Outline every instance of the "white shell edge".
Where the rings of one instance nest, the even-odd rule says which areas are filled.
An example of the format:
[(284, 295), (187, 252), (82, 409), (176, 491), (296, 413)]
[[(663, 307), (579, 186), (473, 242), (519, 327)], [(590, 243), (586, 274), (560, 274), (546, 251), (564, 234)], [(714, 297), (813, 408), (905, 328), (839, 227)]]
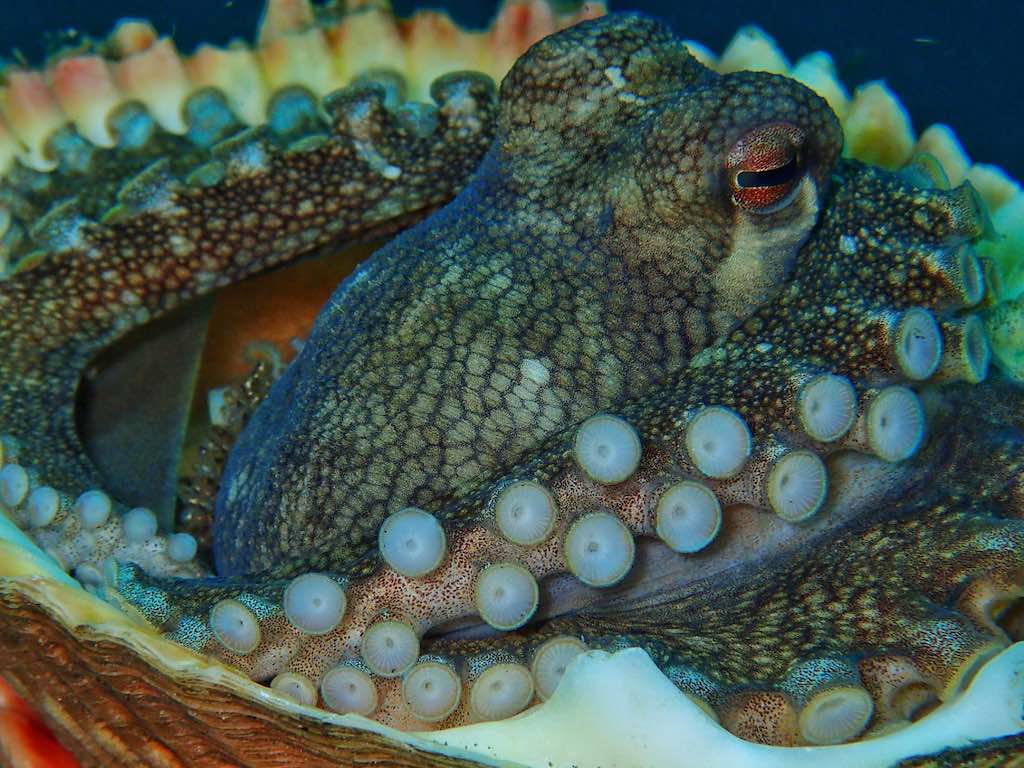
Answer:
[[(0, 512), (0, 548), (9, 556), (0, 567), (0, 578), (42, 577), (29, 592), (41, 598), (46, 595), (41, 582), (56, 581), (76, 591), (80, 598), (60, 612), (62, 620), (91, 620), (99, 631), (122, 636), (129, 626), (136, 635), (132, 646), (148, 645), (148, 654), (167, 652), (170, 666), (251, 690), (251, 697), (282, 709), (302, 712), (317, 719), (384, 734), (414, 746), (454, 756), (470, 756), (489, 765), (512, 762), (527, 766), (595, 768), (613, 761), (622, 768), (639, 768), (653, 764), (670, 768), (725, 768), (739, 764), (760, 768), (818, 768), (826, 759), (837, 768), (880, 768), (912, 756), (1024, 731), (1024, 642), (1015, 643), (983, 665), (965, 692), (921, 720), (901, 730), (879, 738), (836, 747), (786, 748), (764, 746), (741, 740), (717, 724), (683, 694), (657, 668), (645, 652), (634, 647), (611, 654), (599, 651), (584, 652), (573, 660), (552, 698), (513, 719), (427, 733), (403, 734), (357, 715), (339, 715), (298, 705), (210, 659), (200, 657), (155, 634), (142, 630), (128, 617), (88, 593), (48, 562), (48, 558)], [(678, 748), (680, 732), (688, 735), (685, 755)], [(622, 699), (632, 702), (624, 712)]]
[[(836, 747), (785, 748), (765, 746), (738, 739), (712, 720), (665, 677), (642, 649), (630, 648), (611, 654), (595, 650), (580, 654), (570, 664), (553, 696), (544, 704), (510, 719), (421, 735), (451, 746), (475, 747), (484, 754), (528, 766), (595, 768), (610, 765), (628, 768), (656, 765), (666, 768), (729, 768), (738, 764), (755, 768), (867, 768), (888, 766), (911, 756), (1018, 732), (1024, 728), (1020, 711), (1024, 693), (1024, 641), (998, 654), (981, 669), (965, 693), (911, 726), (883, 737)], [(684, 733), (686, 750), (678, 749)]]

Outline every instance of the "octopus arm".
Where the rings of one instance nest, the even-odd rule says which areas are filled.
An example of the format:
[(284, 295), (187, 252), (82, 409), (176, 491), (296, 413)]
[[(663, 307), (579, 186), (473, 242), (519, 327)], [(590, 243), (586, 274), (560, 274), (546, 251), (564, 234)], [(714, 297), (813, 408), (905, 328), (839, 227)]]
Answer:
[(407, 110), (386, 103), (382, 85), (353, 85), (330, 94), (322, 103), (300, 94), (277, 105), (277, 112), (300, 116), (280, 126), (272, 103), (267, 125), (246, 129), (219, 99), (199, 103), (192, 116), (222, 126), (218, 132), (180, 137), (151, 125), (149, 141), (138, 147), (96, 148), (79, 139), (74, 156), (63, 156), (57, 167), (47, 174), (18, 168), (3, 180), (4, 193), (18, 216), (9, 223), (8, 246), (12, 263), (0, 286), (0, 305), (7, 317), (0, 332), (0, 366), (6, 382), (0, 400), (0, 419), (19, 442), (23, 456), (55, 485), (74, 495), (101, 482), (86, 458), (74, 428), (75, 390), (92, 358), (127, 332), (198, 296), (332, 244), (388, 233), (405, 226), (447, 201), (466, 182), (492, 139), (495, 111), (494, 86), (485, 75), (443, 75), (433, 86), (434, 104)]
[[(921, 471), (912, 464), (874, 481), (884, 495), (869, 499), (864, 478), (830, 469), (825, 460), (853, 451), (893, 464), (913, 459), (925, 443), (926, 412), (913, 386), (924, 379), (977, 381), (988, 366), (985, 341), (974, 353), (944, 358), (943, 345), (963, 312), (979, 301), (980, 269), (970, 243), (982, 230), (969, 188), (923, 189), (903, 177), (848, 163), (839, 169), (834, 199), (794, 265), (793, 279), (724, 341), (701, 354), (666, 389), (566, 430), (505, 476), (445, 508), (396, 512), (380, 527), (379, 556), (366, 556), (327, 574), (301, 559), (246, 577), (181, 582), (147, 576), (136, 567), (121, 567), (111, 583), (125, 600), (184, 645), (225, 659), (256, 678), (308, 687), (310, 699), (330, 701), (333, 677), (359, 677), (377, 719), (404, 728), (447, 726), (514, 715), (548, 685), (545, 662), (580, 638), (578, 649), (639, 644), (663, 663), (663, 669), (737, 734), (770, 744), (837, 743), (862, 732), (878, 707), (877, 727), (912, 716), (930, 695), (948, 699), (1002, 643), (989, 611), (1017, 590), (1014, 574), (1020, 566), (1017, 524), (973, 514), (965, 496), (954, 514), (919, 500)], [(517, 629), (537, 611), (537, 582), (566, 571), (591, 588), (621, 583), (634, 563), (634, 537), (658, 537), (674, 551), (691, 555), (708, 547), (705, 576), (728, 583), (749, 568), (788, 569), (792, 578), (766, 578), (754, 592), (705, 590), (644, 609), (553, 624), (521, 641), (506, 638), (487, 647), (434, 655), (428, 632), (475, 613), (497, 631)], [(902, 649), (912, 678), (930, 692), (904, 712), (884, 698), (880, 673), (857, 649)], [(875, 569), (872, 541), (903, 558), (909, 571), (930, 552), (943, 551), (972, 567), (899, 580), (859, 595)], [(863, 225), (880, 201), (913, 200), (920, 215), (879, 230)], [(451, 686), (450, 705), (436, 714), (421, 708), (410, 686), (417, 675)], [(551, 518), (531, 535), (502, 511), (511, 504), (524, 511), (543, 507)], [(309, 627), (299, 593), (318, 604), (343, 593), (325, 626)], [(862, 500), (819, 517), (830, 493), (859, 495)], [(981, 579), (961, 596), (956, 615), (944, 606), (949, 592), (973, 576)], [(887, 503), (895, 506), (880, 527), (855, 530)], [(523, 690), (518, 703), (486, 697), (493, 687)], [(775, 514), (731, 515), (723, 522), (720, 508), (738, 506)], [(935, 449), (914, 461), (941, 474)], [(950, 477), (971, 476), (971, 461), (961, 456)], [(974, 567), (972, 559), (987, 539), (992, 556)], [(1002, 457), (995, 464), (1015, 479), (1018, 465)], [(885, 278), (895, 272), (914, 273), (913, 283)], [(844, 545), (823, 548), (820, 536), (834, 537)], [(840, 247), (850, 227), (859, 233)], [(423, 555), (410, 560), (403, 545)]]

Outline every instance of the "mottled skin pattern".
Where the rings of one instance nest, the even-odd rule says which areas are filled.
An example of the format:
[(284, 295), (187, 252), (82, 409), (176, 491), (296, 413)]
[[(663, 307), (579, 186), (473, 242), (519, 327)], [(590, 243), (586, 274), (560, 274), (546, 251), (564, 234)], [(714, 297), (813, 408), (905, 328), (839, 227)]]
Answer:
[[(904, 309), (926, 306), (951, 330), (966, 302), (955, 253), (984, 231), (969, 189), (923, 189), (901, 176), (842, 161), (833, 170), (834, 126), (811, 96), (779, 79), (738, 75), (734, 91), (703, 71), (645, 19), (618, 19), (594, 23), (535, 48), (504, 84), (505, 119), (504, 132), (467, 196), (395, 246), (335, 297), (302, 355), (253, 424), (233, 460), (245, 464), (244, 442), (276, 419), (323, 425), (323, 432), (298, 429), (316, 488), (332, 489), (367, 470), (354, 461), (345, 472), (315, 468), (335, 428), (308, 398), (325, 395), (322, 380), (395, 387), (395, 400), (379, 405), (406, 419), (410, 434), (424, 418), (435, 429), (469, 413), (473, 455), (449, 455), (405, 444), (417, 460), (399, 482), (400, 442), (377, 442), (398, 452), (379, 458), (386, 477), (366, 511), (372, 521), (411, 498), (444, 520), (452, 547), (492, 528), (494, 493), (511, 479), (530, 478), (549, 485), (566, 517), (597, 507), (620, 515), (635, 534), (651, 534), (637, 518), (671, 481), (696, 474), (682, 443), (688, 418), (703, 404), (735, 408), (754, 437), (751, 461), (735, 482), (711, 483), (723, 499), (767, 509), (763, 478), (780, 454), (798, 447), (825, 456), (845, 448), (865, 450), (862, 434), (826, 446), (804, 435), (794, 411), (799, 388), (816, 372), (849, 376), (864, 407), (883, 385), (904, 381), (892, 353), (894, 326)], [(812, 693), (837, 681), (858, 678), (877, 701), (874, 725), (885, 727), (916, 714), (885, 699), (885, 676), (873, 668), (884, 654), (910, 660), (935, 697), (953, 695), (972, 665), (1006, 640), (992, 619), (994, 606), (1019, 594), (1022, 545), (1020, 390), (994, 383), (934, 392), (928, 409), (933, 437), (919, 456), (902, 466), (872, 469), (868, 491), (852, 514), (811, 522), (797, 547), (757, 551), (740, 564), (726, 559), (714, 579), (686, 581), (635, 606), (585, 610), (522, 633), (479, 642), (428, 641), (424, 646), (471, 670), (495, 658), (525, 661), (544, 638), (570, 632), (595, 647), (646, 646), (680, 688), (705, 702), (734, 733), (770, 743), (797, 744), (797, 712)], [(118, 585), (125, 596), (178, 639), (254, 672), (254, 662), (226, 651), (198, 628), (217, 599), (248, 593), (279, 605), (289, 575), (326, 567), (348, 578), (351, 621), (380, 608), (414, 613), (422, 607), (402, 604), (403, 588), (382, 593), (391, 603), (373, 604), (375, 585), (388, 576), (365, 539), (375, 534), (376, 522), (354, 528), (348, 511), (337, 525), (351, 540), (325, 539), (335, 552), (321, 552), (298, 532), (265, 551), (269, 522), (239, 543), (240, 555), (217, 552), (227, 571), (276, 566), (272, 572), (219, 581), (170, 581), (122, 567)], [(789, 270), (788, 255), (807, 236), (810, 223), (798, 225), (758, 290), (736, 305), (737, 288), (713, 269), (736, 251), (742, 216), (720, 185), (723, 156), (747, 127), (781, 119), (805, 126), (810, 148), (803, 166), (822, 196), (820, 219)], [(571, 455), (575, 422), (607, 406), (634, 425), (645, 448), (639, 470), (624, 483), (604, 487), (584, 476)], [(534, 412), (523, 426), (508, 417), (516, 390), (494, 386), (502, 368), (546, 351), (563, 408), (549, 426)], [(623, 77), (660, 108), (645, 121), (629, 99), (615, 99), (642, 129), (615, 135), (616, 119), (565, 108), (573, 89), (546, 82), (538, 73), (554, 69), (593, 89)], [(292, 638), (281, 667), (318, 677), (344, 647), (335, 640), (300, 636), (268, 608), (264, 639)], [(557, 252), (582, 296), (601, 305), (600, 311), (566, 315), (546, 337), (536, 328), (567, 299), (548, 275)], [(454, 392), (430, 391), (431, 366), (505, 398), (490, 422)], [(469, 275), (450, 294), (438, 288), (430, 259), (394, 265), (402, 249), (431, 246), (444, 258), (469, 260)], [(528, 301), (547, 296), (543, 315), (520, 317), (485, 288), (506, 289), (495, 264)], [(356, 307), (393, 332), (372, 345), (378, 327), (364, 329), (361, 349), (347, 349)], [(457, 357), (463, 327), (483, 336), (478, 374)], [(43, 440), (28, 452), (58, 475), (70, 450)], [(522, 554), (486, 539), (464, 550), (473, 563)], [(296, 505), (278, 474), (249, 503)], [(365, 401), (350, 406), (354, 424), (372, 431), (388, 420)], [(454, 213), (487, 223), (487, 204), (495, 227), (468, 243)], [(637, 325), (669, 310), (683, 316), (657, 332)], [(793, 207), (756, 220), (762, 227), (786, 229)], [(670, 72), (689, 90), (683, 107), (662, 84)], [(588, 357), (557, 345), (576, 343), (590, 330), (597, 338)], [(592, 133), (555, 130), (559, 141), (543, 140), (550, 123), (591, 127)], [(63, 389), (33, 403), (58, 403), (69, 413), (67, 372)], [(777, 101), (748, 100), (755, 82), (769, 86)], [(468, 303), (431, 324), (433, 308), (457, 301)], [(668, 137), (697, 142), (707, 154), (679, 150)], [(554, 555), (536, 566), (542, 574), (564, 569)], [(423, 297), (423, 315), (403, 318), (414, 297)], [(996, 754), (1014, 755), (1018, 740), (994, 744)], [(434, 605), (423, 623), (453, 617)], [(503, 167), (503, 150), (529, 162)], [(506, 360), (496, 353), (506, 339), (515, 349)], [(412, 404), (420, 394), (431, 400), (418, 415)], [(376, 300), (370, 308), (355, 300), (360, 290)], [(834, 470), (834, 493), (850, 477)], [(529, 269), (538, 254), (545, 282)], [(735, 110), (723, 118), (713, 106), (725, 103)], [(79, 361), (85, 353), (68, 351), (62, 361)], [(727, 329), (726, 338), (690, 359)], [(611, 360), (611, 377), (601, 367), (602, 353)], [(73, 486), (87, 476), (66, 472)]]
[[(601, 27), (550, 42), (514, 69), (502, 84), (500, 135), (466, 191), (428, 222), (403, 235), (345, 282), (322, 313), (303, 351), (255, 415), (231, 454), (214, 523), (218, 572), (227, 576), (309, 558), (320, 568), (335, 569), (372, 548), (382, 518), (405, 505), (435, 508), (460, 497), (518, 463), (546, 437), (592, 414), (648, 392), (761, 303), (788, 268), (814, 219), (818, 200), (841, 142), (837, 121), (823, 101), (794, 81), (755, 72), (720, 76), (700, 65), (659, 25), (636, 18), (621, 33)], [(745, 211), (733, 202), (725, 168), (729, 150), (755, 126), (789, 121), (809, 137), (802, 150), (809, 181), (797, 202), (773, 214)], [(744, 262), (745, 251), (759, 247), (756, 269)]]
[[(93, 148), (52, 174), (21, 170), (0, 192), (4, 201), (33, 228), (12, 239), (16, 272), (0, 285), (0, 308), (7, 316), (0, 328), (0, 364), (10, 385), (0, 390), (0, 423), (20, 441), (32, 464), (53, 484), (73, 494), (102, 482), (83, 452), (74, 424), (75, 390), (90, 359), (129, 330), (193, 298), (326, 245), (393, 230), (447, 200), (476, 165), (493, 131), (493, 84), (483, 75), (463, 75), (436, 81), (434, 91), (439, 106), (435, 130), (420, 136), (416, 126), (384, 110), (384, 90), (367, 84), (346, 89), (326, 105), (331, 124), (303, 125), (297, 136), (228, 124), (201, 145), (167, 135), (138, 151), (106, 152)], [(385, 178), (361, 156), (356, 136), (369, 138), (405, 171), (398, 179)], [(64, 202), (41, 218), (54, 198)], [(92, 185), (96, 178), (113, 177), (109, 184)]]

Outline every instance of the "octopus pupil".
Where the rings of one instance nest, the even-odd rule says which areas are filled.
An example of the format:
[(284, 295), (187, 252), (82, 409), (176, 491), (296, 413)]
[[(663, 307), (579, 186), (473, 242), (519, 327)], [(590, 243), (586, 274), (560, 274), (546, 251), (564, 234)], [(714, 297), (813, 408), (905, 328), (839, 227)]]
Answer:
[(741, 189), (761, 188), (787, 185), (800, 175), (801, 169), (798, 155), (794, 155), (789, 161), (778, 167), (766, 170), (756, 171), (746, 170), (736, 174), (736, 186)]

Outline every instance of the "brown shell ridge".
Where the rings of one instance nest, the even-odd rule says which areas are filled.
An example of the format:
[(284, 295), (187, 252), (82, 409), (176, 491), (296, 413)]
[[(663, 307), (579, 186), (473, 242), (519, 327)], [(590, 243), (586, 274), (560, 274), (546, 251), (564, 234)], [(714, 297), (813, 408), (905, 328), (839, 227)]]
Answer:
[[(464, 759), (454, 750), (402, 734), (402, 742), (396, 741), (398, 733), (366, 721), (357, 726), (342, 723), (352, 719), (299, 707), (218, 663), (190, 652), (135, 623), (77, 587), (58, 584), (47, 578), (20, 576), (0, 579), (0, 605), (6, 620), (0, 626), (0, 642), (7, 657), (4, 676), (21, 695), (37, 703), (47, 723), (62, 742), (75, 751), (84, 766), (219, 766), (225, 763), (250, 766), (302, 765), (333, 766), (370, 755), (397, 766), (468, 766), (494, 763)], [(265, 707), (273, 699), (273, 711)]]

